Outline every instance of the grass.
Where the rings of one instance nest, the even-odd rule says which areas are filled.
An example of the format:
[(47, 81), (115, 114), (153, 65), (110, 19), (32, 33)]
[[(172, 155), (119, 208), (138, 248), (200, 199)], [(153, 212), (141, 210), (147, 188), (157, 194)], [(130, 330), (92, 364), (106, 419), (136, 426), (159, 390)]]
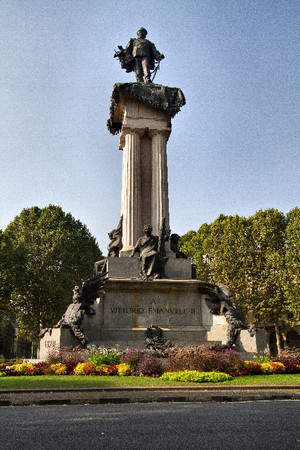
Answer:
[(53, 388), (59, 388), (110, 387), (120, 387), (151, 386), (155, 387), (160, 386), (205, 386), (210, 385), (217, 386), (254, 385), (258, 386), (265, 385), (286, 385), (300, 385), (300, 374), (283, 374), (279, 375), (260, 375), (237, 377), (230, 381), (215, 383), (188, 383), (163, 381), (158, 378), (125, 376), (72, 376), (56, 375), (5, 377), (0, 378), (0, 393), (2, 389), (30, 389)]

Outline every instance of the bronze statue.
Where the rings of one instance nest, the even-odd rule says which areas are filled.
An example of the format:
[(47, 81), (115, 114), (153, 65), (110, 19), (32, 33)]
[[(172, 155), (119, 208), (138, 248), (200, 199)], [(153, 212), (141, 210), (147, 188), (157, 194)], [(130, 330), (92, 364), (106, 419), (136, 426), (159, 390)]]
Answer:
[(180, 237), (178, 234), (174, 233), (175, 234), (171, 234), (170, 241), (171, 246), (171, 250), (176, 254), (176, 258), (183, 259), (187, 259), (187, 258), (186, 254), (180, 251), (179, 252), (178, 245)]
[(140, 276), (143, 281), (161, 278), (166, 278), (164, 271), (164, 267), (168, 259), (164, 256), (164, 252), (161, 238), (157, 236), (152, 235), (152, 227), (149, 225), (145, 225), (143, 229), (144, 232), (144, 236), (140, 237), (131, 253), (130, 257), (132, 257), (138, 252), (140, 256)]
[(108, 254), (106, 258), (101, 260), (94, 263), (94, 275), (107, 272), (107, 263), (108, 257), (119, 257), (120, 250), (121, 250), (123, 246), (122, 241), (122, 226), (123, 218), (122, 215), (118, 224), (117, 228), (108, 233), (109, 239), (110, 237), (110, 242), (107, 248), (108, 250)]
[(223, 315), (228, 323), (227, 335), (228, 339), (225, 345), (216, 345), (215, 348), (232, 348), (236, 341), (240, 333), (243, 329), (248, 331), (251, 337), (254, 336), (256, 331), (255, 328), (248, 326), (243, 317), (239, 314), (237, 310), (234, 302), (232, 298), (232, 294), (228, 287), (222, 284), (218, 284), (216, 287), (217, 295), (215, 299), (209, 298), (206, 299), (207, 306), (210, 308), (210, 312), (215, 315)]
[(137, 38), (131, 38), (125, 49), (121, 46), (118, 46), (119, 52), (115, 51), (114, 57), (118, 57), (122, 68), (126, 70), (126, 72), (135, 72), (137, 82), (151, 83), (151, 70), (153, 70), (155, 66), (155, 61), (159, 62), (153, 74), (153, 80), (159, 67), (160, 60), (164, 59), (164, 55), (160, 53), (152, 42), (146, 39), (147, 31), (145, 28), (141, 27), (137, 32)]
[[(95, 310), (91, 306), (99, 295), (103, 286), (107, 280), (106, 274), (99, 274), (89, 279), (82, 284), (82, 288), (75, 286), (73, 290), (72, 303), (68, 306), (66, 311), (58, 323), (53, 328), (58, 328), (67, 327), (71, 329), (74, 335), (84, 347), (87, 343), (86, 337), (80, 327), (84, 314), (88, 315), (95, 314)], [(43, 337), (41, 333), (39, 337)]]
[(147, 336), (145, 343), (145, 347), (153, 353), (161, 357), (167, 357), (168, 355), (168, 349), (174, 345), (170, 342), (170, 341), (163, 337), (163, 331), (159, 326), (155, 325), (151, 325), (147, 328), (146, 332), (146, 336)]
[(119, 253), (122, 248), (122, 223), (123, 217), (121, 216), (119, 223), (116, 229), (113, 229), (108, 235), (110, 239), (110, 242), (107, 248), (108, 250), (108, 257), (119, 257)]

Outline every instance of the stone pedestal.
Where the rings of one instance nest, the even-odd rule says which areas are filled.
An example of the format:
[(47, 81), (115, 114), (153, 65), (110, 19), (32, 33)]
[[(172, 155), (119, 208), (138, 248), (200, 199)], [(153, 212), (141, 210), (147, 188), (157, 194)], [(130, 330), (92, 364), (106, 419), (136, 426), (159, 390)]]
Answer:
[[(158, 325), (163, 331), (163, 337), (170, 340), (174, 344), (179, 346), (209, 344), (225, 344), (227, 340), (227, 322), (223, 316), (215, 316), (210, 313), (205, 301), (207, 295), (214, 291), (213, 286), (209, 283), (196, 280), (176, 280), (172, 279), (164, 280), (155, 280), (151, 282), (144, 282), (134, 278), (115, 278), (109, 279), (105, 286), (103, 295), (93, 304), (97, 314), (93, 316), (85, 315), (81, 327), (88, 341), (100, 346), (112, 347), (118, 344), (121, 349), (132, 348), (145, 349), (146, 329), (152, 325)], [(237, 342), (237, 347), (245, 358), (249, 358), (254, 353), (265, 350), (267, 346), (264, 333), (260, 332), (253, 337), (243, 330)], [(57, 343), (60, 337), (55, 334), (51, 338), (46, 335), (41, 343), (41, 347), (49, 348), (51, 339)], [(63, 335), (60, 339), (61, 345), (70, 345), (70, 335), (63, 330)], [(115, 266), (110, 269), (117, 271), (119, 267)], [(132, 270), (134, 263), (128, 270)], [(60, 330), (53, 330), (54, 334)]]
[[(179, 345), (194, 345), (206, 342), (207, 324), (204, 319), (203, 310), (205, 303), (205, 283), (192, 280), (157, 280), (150, 282), (145, 282), (135, 279), (110, 278), (105, 287), (104, 294), (99, 303), (99, 308), (96, 322), (95, 317), (85, 316), (81, 327), (88, 339), (98, 345), (112, 346), (118, 343), (123, 350), (128, 347), (145, 349), (146, 329), (151, 325), (157, 325), (163, 329), (164, 337)], [(90, 321), (94, 321), (94, 327)]]
[(79, 345), (79, 343), (69, 328), (65, 327), (66, 328), (53, 328), (48, 331), (40, 340), (39, 359), (44, 361), (48, 359), (49, 354), (53, 353), (56, 349), (63, 348), (61, 347), (73, 348)]
[[(125, 257), (121, 258), (107, 258), (107, 268), (108, 274), (110, 278), (138, 278), (140, 273), (139, 268), (140, 262), (138, 257), (128, 258), (130, 257)], [(165, 267), (165, 271), (166, 275), (169, 279), (186, 280), (190, 280), (192, 277), (192, 267), (190, 259), (174, 259), (169, 259)]]
[[(91, 343), (101, 346), (112, 347), (118, 344), (121, 350), (128, 348), (145, 348), (146, 332), (147, 328), (152, 325), (159, 326), (163, 331), (163, 336), (177, 346), (209, 344), (225, 344), (227, 340), (227, 330), (228, 324), (223, 316), (216, 316), (211, 314), (206, 304), (206, 296), (215, 292), (212, 284), (196, 280), (186, 279), (165, 279), (146, 282), (140, 280), (133, 276), (138, 270), (138, 260), (133, 258), (110, 258), (108, 262), (109, 271), (111, 276), (105, 285), (102, 295), (94, 302), (95, 315), (85, 315), (80, 326), (87, 340)], [(50, 352), (57, 347), (75, 347), (80, 345), (69, 328), (58, 329), (54, 328), (45, 334), (40, 343), (40, 359), (46, 359)], [(248, 332), (243, 330), (235, 345), (245, 359), (251, 358), (253, 354), (267, 349), (266, 334), (261, 330), (252, 338)], [(122, 277), (125, 268), (127, 278)]]

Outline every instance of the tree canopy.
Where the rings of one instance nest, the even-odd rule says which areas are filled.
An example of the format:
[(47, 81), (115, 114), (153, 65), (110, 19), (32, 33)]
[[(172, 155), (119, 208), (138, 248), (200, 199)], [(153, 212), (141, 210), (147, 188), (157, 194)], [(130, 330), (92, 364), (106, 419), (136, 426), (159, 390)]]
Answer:
[(0, 235), (1, 254), (0, 261), (1, 280), (0, 287), (0, 314), (2, 308), (2, 317), (8, 313), (14, 316), (19, 330), (19, 336), (30, 340), (36, 340), (41, 328), (53, 326), (61, 316), (72, 299), (72, 288), (91, 276), (94, 262), (102, 258), (102, 254), (96, 242), (85, 225), (71, 215), (66, 213), (58, 206), (50, 205), (42, 209), (35, 207), (24, 209), (8, 226)]
[(300, 209), (296, 207), (286, 215), (275, 209), (261, 210), (249, 218), (220, 215), (213, 223), (201, 225), (198, 231), (190, 231), (180, 238), (180, 249), (188, 255), (197, 266), (197, 278), (214, 283), (225, 283), (233, 293), (238, 307), (245, 315), (251, 313), (255, 320), (267, 324), (274, 325), (277, 333), (277, 343), (279, 344), (278, 326), (285, 313), (289, 313), (288, 317), (292, 324), (300, 324)]

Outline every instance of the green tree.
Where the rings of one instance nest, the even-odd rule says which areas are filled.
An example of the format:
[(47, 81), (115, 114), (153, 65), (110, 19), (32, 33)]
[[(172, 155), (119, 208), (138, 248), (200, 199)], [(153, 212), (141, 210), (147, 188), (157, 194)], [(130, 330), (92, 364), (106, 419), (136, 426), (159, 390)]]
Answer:
[(249, 300), (249, 281), (251, 274), (249, 236), (249, 229), (248, 220), (242, 217), (236, 216), (227, 216), (221, 215), (211, 224), (210, 233), (204, 243), (204, 250), (210, 265), (210, 280), (214, 283), (225, 283), (233, 293), (237, 305), (241, 311), (245, 314), (250, 311)]
[(220, 215), (211, 225), (205, 224), (200, 227), (198, 232), (190, 231), (180, 238), (181, 248), (192, 260), (197, 266), (197, 277), (213, 283), (225, 283), (233, 293), (239, 310), (245, 315), (251, 314), (256, 321), (274, 326), (277, 338), (277, 346), (280, 354), (281, 344), (279, 326), (287, 311), (292, 315), (293, 325), (300, 322), (300, 209), (295, 207), (287, 216), (275, 209), (262, 210), (248, 218)]
[(285, 278), (285, 238), (286, 220), (284, 214), (275, 209), (259, 210), (250, 220), (252, 245), (252, 277), (251, 281), (252, 309), (256, 319), (267, 324), (274, 325), (276, 336), (278, 353), (280, 353), (282, 346), (280, 337), (279, 324), (283, 318), (287, 309), (287, 305), (284, 282)]
[(192, 262), (196, 267), (196, 278), (205, 281), (210, 281), (210, 266), (205, 254), (204, 249), (204, 243), (210, 232), (210, 225), (205, 223), (199, 227), (198, 233), (192, 230), (188, 232), (180, 238), (179, 244), (180, 250), (186, 254), (188, 258), (191, 258)]
[[(7, 250), (9, 250), (5, 244), (5, 240), (4, 233), (0, 229), (0, 338), (2, 342), (2, 349), (0, 352), (5, 351), (5, 342), (11, 341), (15, 334), (15, 321), (14, 316), (9, 300), (9, 293), (7, 289), (7, 284), (5, 283), (4, 270), (6, 263), (8, 254)], [(5, 355), (9, 357), (9, 354)]]
[(294, 325), (300, 323), (300, 210), (297, 206), (287, 214), (286, 241), (286, 275), (285, 284), (287, 300), (287, 307), (290, 314), (291, 322)]
[(3, 296), (16, 317), (19, 330), (19, 336), (29, 340), (37, 340), (40, 329), (53, 326), (63, 313), (71, 300), (73, 286), (80, 283), (92, 275), (93, 262), (102, 258), (102, 254), (95, 240), (91, 235), (86, 226), (79, 221), (74, 219), (71, 214), (67, 214), (58, 206), (50, 205), (42, 209), (35, 207), (24, 209), (8, 226), (3, 234), (2, 244), (5, 248), (5, 259), (1, 268)]

